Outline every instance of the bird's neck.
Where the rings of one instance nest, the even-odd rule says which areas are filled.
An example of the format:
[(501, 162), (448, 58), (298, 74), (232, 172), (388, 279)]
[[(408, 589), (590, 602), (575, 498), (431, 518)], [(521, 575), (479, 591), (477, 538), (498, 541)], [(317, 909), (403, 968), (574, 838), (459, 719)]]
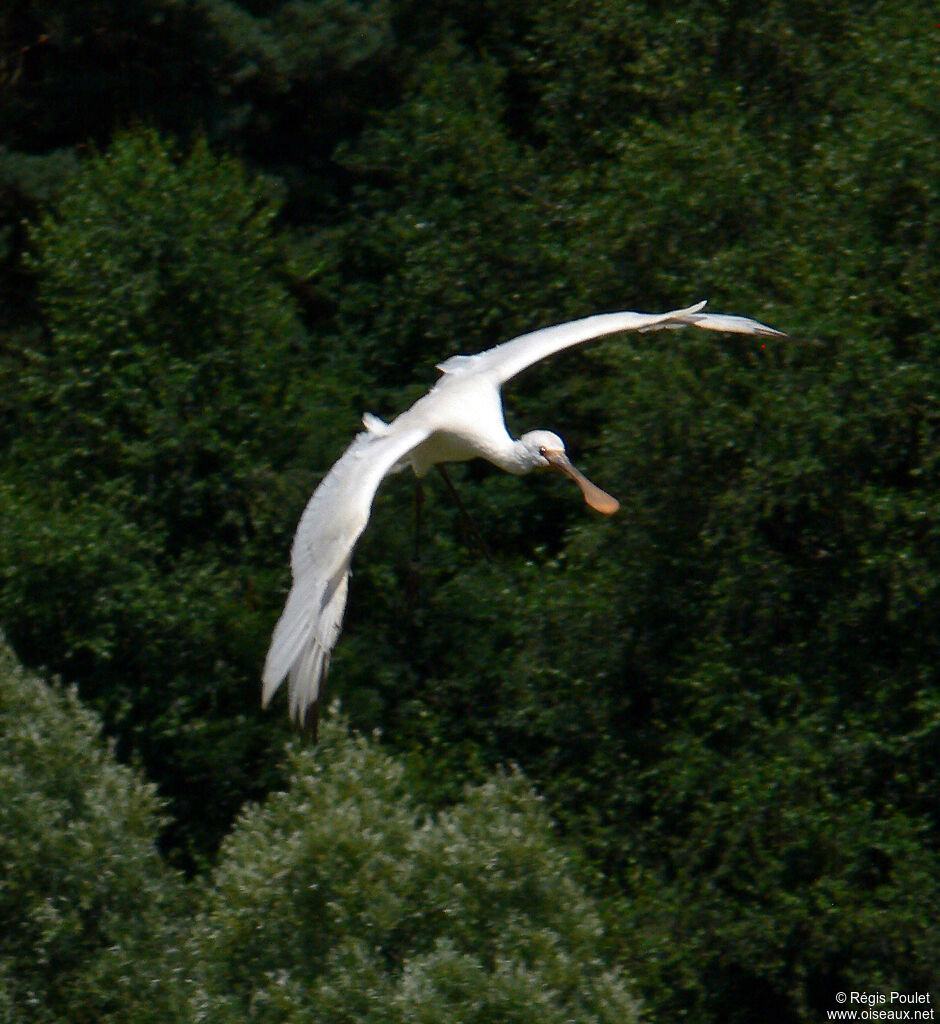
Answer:
[(499, 468), (513, 475), (524, 475), (532, 469), (532, 461), (527, 448), (521, 441), (515, 440), (497, 449), (492, 449), (486, 452), (484, 457)]

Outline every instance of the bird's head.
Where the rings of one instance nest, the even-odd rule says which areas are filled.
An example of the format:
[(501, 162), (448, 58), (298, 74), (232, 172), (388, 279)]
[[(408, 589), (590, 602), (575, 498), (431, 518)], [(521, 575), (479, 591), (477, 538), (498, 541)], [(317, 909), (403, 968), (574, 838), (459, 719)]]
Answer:
[(578, 484), (587, 503), (596, 510), (604, 514), (611, 515), (619, 509), (619, 501), (599, 488), (586, 478), (570, 461), (566, 454), (564, 441), (551, 431), (537, 430), (526, 433), (522, 436), (519, 443), (523, 447), (530, 468), (546, 468), (558, 470), (568, 476)]

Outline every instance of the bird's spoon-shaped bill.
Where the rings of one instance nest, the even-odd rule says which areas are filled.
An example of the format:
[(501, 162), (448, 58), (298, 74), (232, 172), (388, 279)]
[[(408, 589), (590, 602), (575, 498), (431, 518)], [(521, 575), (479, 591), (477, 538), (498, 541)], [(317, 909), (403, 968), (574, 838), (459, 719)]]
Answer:
[(568, 476), (578, 484), (588, 505), (607, 516), (616, 512), (620, 506), (619, 501), (595, 485), (589, 480), (573, 465), (564, 452), (547, 450), (543, 454), (552, 466)]

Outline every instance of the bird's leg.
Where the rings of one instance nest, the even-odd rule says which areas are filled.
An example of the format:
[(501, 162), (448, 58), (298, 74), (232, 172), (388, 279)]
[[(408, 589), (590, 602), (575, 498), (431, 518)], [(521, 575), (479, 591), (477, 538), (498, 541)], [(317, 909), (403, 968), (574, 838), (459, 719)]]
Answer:
[(419, 596), (421, 553), (421, 537), (422, 515), (424, 500), (423, 484), (420, 478), (415, 479), (415, 525), (413, 558), (409, 567), (407, 592), (409, 603), (414, 604)]
[(312, 703), (302, 715), (300, 722), (301, 731), (304, 737), (310, 739), (315, 745), (318, 740), (318, 734), (322, 697), (322, 690), (321, 695)]
[(475, 538), (485, 559), (489, 562), (493, 561), (487, 545), (473, 518), (465, 506), (450, 478), (443, 464), (438, 462), (437, 466), (452, 496), (455, 500), (462, 514), (463, 521)]
[(421, 536), (422, 516), (424, 500), (423, 484), (420, 478), (416, 478), (415, 485), (415, 520), (414, 551), (413, 562), (419, 566), (421, 559), (420, 549), (421, 545)]

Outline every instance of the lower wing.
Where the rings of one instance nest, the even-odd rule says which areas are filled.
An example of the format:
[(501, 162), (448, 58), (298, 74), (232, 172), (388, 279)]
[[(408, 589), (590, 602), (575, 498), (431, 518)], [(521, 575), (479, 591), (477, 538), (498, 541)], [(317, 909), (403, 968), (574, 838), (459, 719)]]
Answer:
[(361, 432), (320, 483), (304, 511), (295, 534), (291, 558), (293, 585), (273, 635), (263, 671), (262, 705), (266, 706), (285, 678), (289, 677), (290, 715), (301, 725), (316, 712), (332, 649), (339, 637), (346, 600), (351, 559), (355, 545), (367, 524), (376, 490), (386, 475), (428, 435), (420, 429), (392, 430), (381, 433), (371, 431)]

